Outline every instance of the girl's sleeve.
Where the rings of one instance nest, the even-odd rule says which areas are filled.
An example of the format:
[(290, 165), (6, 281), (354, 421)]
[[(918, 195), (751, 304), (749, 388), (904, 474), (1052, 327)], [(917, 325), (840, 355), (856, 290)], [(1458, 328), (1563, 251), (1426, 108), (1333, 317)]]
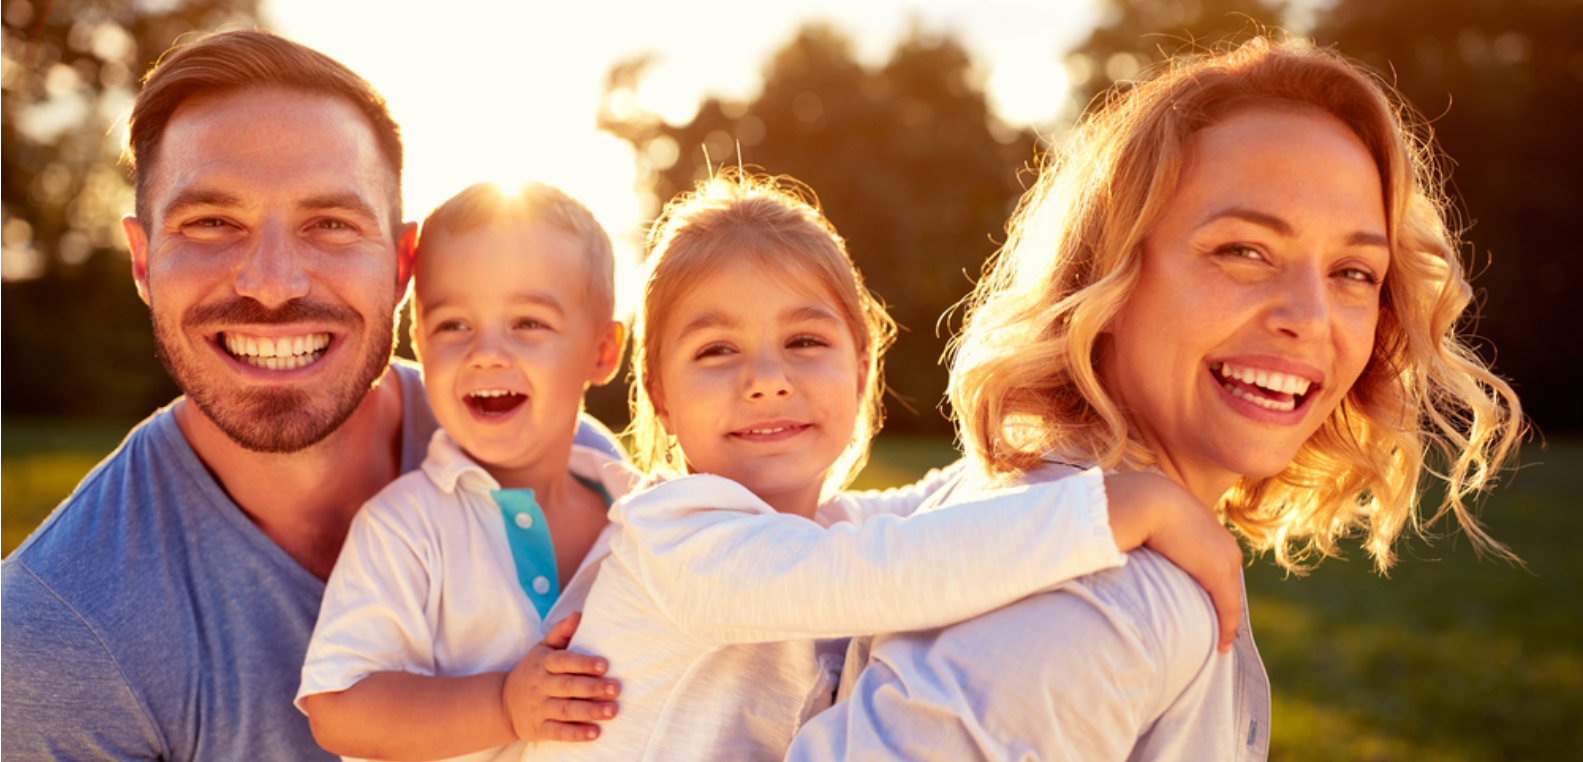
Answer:
[(300, 687), (295, 702), (300, 710), (304, 696), (347, 689), (372, 673), (397, 670), (423, 675), (434, 675), (433, 632), (429, 610), (432, 565), (420, 510), (412, 510), (410, 495), (380, 494), (358, 512), (326, 588), (319, 616), (306, 654)]
[(942, 469), (932, 469), (915, 484), (884, 490), (850, 491), (843, 494), (843, 501), (851, 513), (855, 523), (862, 523), (875, 516), (882, 515), (909, 516), (916, 512), (934, 493), (957, 479), (965, 469), (966, 459), (960, 459), (955, 463)]
[(695, 476), (668, 482), (627, 499), (619, 512), (624, 528), (612, 543), (612, 552), (633, 568), (665, 615), (696, 636), (722, 643), (836, 637), (937, 627), (970, 618), (1063, 582), (1125, 563), (1110, 533), (1102, 473), (1094, 469), (1054, 482), (987, 492), (947, 507), (904, 518), (881, 514), (859, 526), (843, 522), (826, 529), (801, 517), (779, 514), (740, 485), (718, 477)]

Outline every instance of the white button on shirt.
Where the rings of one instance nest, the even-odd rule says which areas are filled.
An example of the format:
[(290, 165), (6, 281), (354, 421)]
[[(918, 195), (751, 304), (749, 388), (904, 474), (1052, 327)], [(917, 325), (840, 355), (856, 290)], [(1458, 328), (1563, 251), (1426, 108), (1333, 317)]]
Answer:
[[(520, 529), (530, 529), (533, 525), (533, 519), (531, 515), (526, 513), (520, 513), (516, 515), (514, 522)], [(541, 590), (540, 593), (545, 592)]]

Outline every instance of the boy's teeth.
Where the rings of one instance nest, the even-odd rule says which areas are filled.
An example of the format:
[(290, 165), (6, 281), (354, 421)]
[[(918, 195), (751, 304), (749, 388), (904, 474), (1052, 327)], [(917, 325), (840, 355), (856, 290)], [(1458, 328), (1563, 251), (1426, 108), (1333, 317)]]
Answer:
[(311, 364), (322, 357), (331, 337), (329, 333), (316, 333), (293, 336), (271, 337), (244, 336), (230, 333), (222, 333), (220, 339), (225, 349), (236, 359), (256, 367), (274, 370), (291, 370)]
[(482, 390), (470, 392), (468, 396), (483, 397), (490, 398), (516, 394), (508, 390), (498, 389), (492, 389), (490, 390)]
[(1223, 377), (1234, 379), (1272, 391), (1300, 396), (1306, 394), (1311, 386), (1311, 382), (1298, 376), (1259, 369), (1246, 368), (1228, 363), (1220, 363), (1216, 369)]

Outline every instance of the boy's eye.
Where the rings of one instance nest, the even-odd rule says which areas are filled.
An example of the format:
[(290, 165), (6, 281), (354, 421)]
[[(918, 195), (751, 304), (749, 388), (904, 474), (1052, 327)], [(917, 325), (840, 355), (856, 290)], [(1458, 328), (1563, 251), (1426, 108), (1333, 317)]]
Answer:
[(445, 320), (434, 327), (434, 332), (445, 332), (466, 330), (466, 325), (460, 321), (456, 320)]
[(548, 325), (536, 319), (530, 318), (522, 318), (514, 321), (513, 328), (517, 330), (531, 330), (548, 329)]

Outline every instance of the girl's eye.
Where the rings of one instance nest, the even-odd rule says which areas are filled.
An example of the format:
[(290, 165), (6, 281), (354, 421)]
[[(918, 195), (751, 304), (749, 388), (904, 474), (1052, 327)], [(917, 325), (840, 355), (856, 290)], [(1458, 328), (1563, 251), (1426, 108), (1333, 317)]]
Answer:
[(798, 335), (789, 340), (787, 344), (787, 348), (797, 349), (829, 346), (829, 342), (819, 336), (811, 335)]
[(721, 342), (715, 342), (704, 346), (695, 353), (695, 359), (702, 359), (708, 357), (713, 357), (734, 354), (735, 350), (728, 344)]

